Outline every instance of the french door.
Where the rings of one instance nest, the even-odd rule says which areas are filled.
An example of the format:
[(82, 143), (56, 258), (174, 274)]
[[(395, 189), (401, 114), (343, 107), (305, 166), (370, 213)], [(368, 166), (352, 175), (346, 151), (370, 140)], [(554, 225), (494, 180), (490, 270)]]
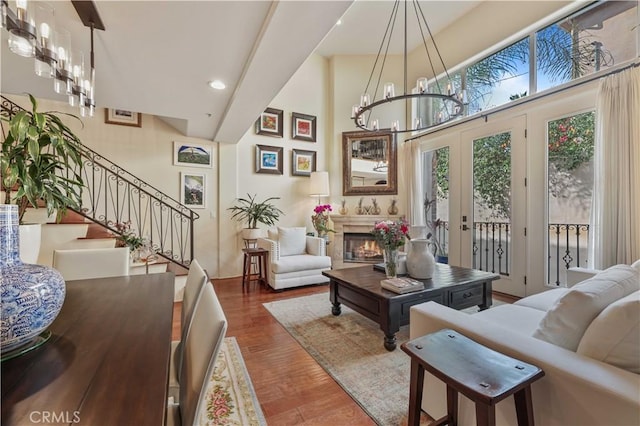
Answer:
[(493, 272), (500, 274), (500, 279), (493, 282), (494, 290), (520, 297), (525, 296), (525, 278), (527, 263), (527, 251), (525, 234), (527, 203), (525, 183), (526, 171), (526, 116), (522, 115), (506, 120), (484, 123), (456, 131), (450, 131), (424, 141), (421, 145), (423, 170), (423, 187), (426, 201), (434, 201), (427, 213), (427, 224), (441, 224), (434, 229), (438, 250), (446, 253), (450, 264)]
[(460, 228), (460, 262), (462, 266), (493, 272), (500, 274), (500, 279), (493, 283), (493, 290), (520, 297), (525, 296), (525, 274), (527, 262), (526, 243), (526, 155), (526, 117), (522, 115), (511, 119), (487, 123), (460, 133), (460, 208), (459, 212)]

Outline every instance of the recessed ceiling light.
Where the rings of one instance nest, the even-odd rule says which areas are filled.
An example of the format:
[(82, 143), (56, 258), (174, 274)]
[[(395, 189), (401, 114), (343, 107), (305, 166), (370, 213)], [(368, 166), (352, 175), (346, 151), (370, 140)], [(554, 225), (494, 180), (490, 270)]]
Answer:
[(219, 80), (209, 81), (209, 86), (214, 89), (221, 90), (226, 88), (226, 85), (221, 81)]
[(340, 18), (336, 23), (337, 27), (338, 26), (342, 24), (342, 20)]

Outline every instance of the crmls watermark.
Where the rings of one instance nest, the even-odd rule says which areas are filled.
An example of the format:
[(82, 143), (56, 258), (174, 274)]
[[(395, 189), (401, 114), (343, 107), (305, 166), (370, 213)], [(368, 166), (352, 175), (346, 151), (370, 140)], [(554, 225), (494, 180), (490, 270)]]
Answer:
[(53, 411), (33, 411), (29, 414), (29, 418), (32, 423), (40, 424), (55, 423), (59, 423), (74, 424), (80, 422), (80, 411), (72, 411), (74, 412), (66, 411), (55, 412)]

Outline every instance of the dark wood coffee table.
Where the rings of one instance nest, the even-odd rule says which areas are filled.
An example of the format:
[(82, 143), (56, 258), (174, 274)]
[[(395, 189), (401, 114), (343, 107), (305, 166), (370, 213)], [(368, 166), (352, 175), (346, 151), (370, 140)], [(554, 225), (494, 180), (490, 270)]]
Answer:
[(355, 311), (376, 322), (384, 333), (384, 347), (391, 352), (396, 348), (396, 334), (401, 326), (409, 324), (410, 307), (417, 304), (432, 301), (460, 310), (477, 305), (482, 310), (489, 308), (492, 303), (492, 281), (499, 278), (498, 274), (437, 263), (432, 279), (424, 280), (425, 290), (404, 294), (397, 294), (382, 288), (379, 282), (385, 278), (385, 274), (374, 269), (372, 265), (326, 271), (322, 273), (330, 279), (330, 300), (332, 304), (332, 315), (341, 315), (341, 303)]

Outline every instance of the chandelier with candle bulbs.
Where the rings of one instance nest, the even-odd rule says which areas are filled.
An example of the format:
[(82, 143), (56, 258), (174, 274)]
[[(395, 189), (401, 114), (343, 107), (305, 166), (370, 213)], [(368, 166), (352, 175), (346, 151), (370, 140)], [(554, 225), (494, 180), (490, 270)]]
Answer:
[[(466, 93), (462, 88), (456, 89), (445, 65), (423, 13), (418, 0), (395, 0), (393, 7), (386, 29), (365, 89), (360, 98), (360, 103), (353, 106), (351, 116), (357, 127), (366, 131), (377, 131), (382, 128), (389, 129), (393, 133), (418, 132), (442, 124), (462, 115), (466, 99)], [(415, 88), (409, 92), (407, 76), (407, 22), (408, 10), (407, 3), (411, 4), (420, 31), (421, 39), (431, 71), (435, 77), (436, 73), (432, 58), (438, 58), (448, 81), (445, 91), (440, 85), (441, 82), (436, 79), (434, 84), (438, 91), (429, 91), (428, 80), (422, 77), (417, 80)], [(403, 91), (402, 95), (395, 95), (395, 83), (384, 83), (382, 87), (382, 96), (379, 100), (375, 98), (381, 83), (385, 65), (401, 2), (404, 6), (404, 43), (403, 60), (404, 80)], [(439, 101), (439, 108), (428, 121), (418, 117), (402, 124), (399, 119), (391, 119), (389, 123), (381, 123), (379, 115), (382, 108), (391, 104), (404, 106), (405, 116), (409, 110), (409, 105), (412, 100), (418, 100)], [(426, 32), (436, 53), (431, 52), (428, 47)], [(375, 87), (371, 85), (378, 69)], [(370, 95), (370, 89), (373, 89), (373, 99)]]
[(0, 26), (8, 31), (8, 45), (10, 50), (17, 55), (35, 59), (35, 74), (41, 77), (53, 79), (54, 92), (68, 96), (69, 105), (79, 108), (81, 116), (93, 116), (95, 112), (95, 69), (94, 46), (94, 29), (105, 29), (93, 1), (71, 1), (84, 25), (90, 28), (91, 44), (89, 67), (87, 67), (83, 52), (72, 45), (69, 31), (56, 25), (54, 8), (49, 3), (26, 0), (17, 0), (10, 5), (9, 0), (0, 0), (1, 16)]

